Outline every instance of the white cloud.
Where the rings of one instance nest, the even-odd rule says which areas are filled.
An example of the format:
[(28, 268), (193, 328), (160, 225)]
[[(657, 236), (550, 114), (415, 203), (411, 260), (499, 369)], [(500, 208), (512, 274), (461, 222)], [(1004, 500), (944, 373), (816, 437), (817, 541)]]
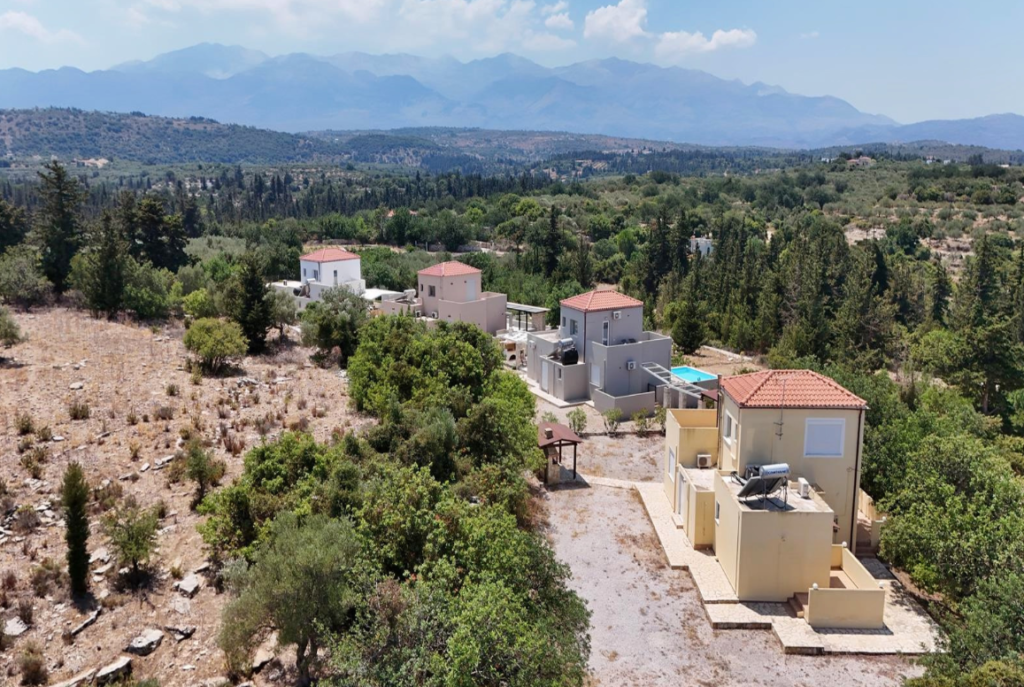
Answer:
[(569, 7), (567, 0), (560, 0), (553, 4), (543, 6), (540, 12), (544, 15), (550, 15), (564, 13)]
[(553, 14), (547, 17), (544, 23), (546, 27), (555, 30), (571, 30), (575, 27), (574, 23), (567, 12), (565, 13)]
[(584, 37), (590, 39), (603, 39), (618, 43), (624, 43), (647, 35), (645, 28), (647, 17), (646, 0), (620, 0), (619, 4), (603, 6), (586, 14), (584, 25)]
[(816, 30), (800, 34), (800, 38), (805, 40), (810, 39), (817, 39), (820, 35), (819, 31)]
[(62, 42), (75, 42), (84, 44), (84, 40), (75, 32), (65, 29), (54, 31), (47, 29), (36, 17), (20, 11), (8, 11), (0, 15), (0, 32), (13, 31), (35, 39), (43, 43), (51, 44)]
[(531, 38), (540, 45), (546, 40), (537, 37), (533, 30), (537, 20), (537, 5), (531, 0), (402, 0), (397, 16), (398, 21), (389, 39), (392, 45), (406, 49), (458, 43), (460, 48), (468, 48), (477, 53), (493, 53), (515, 49)]
[(730, 30), (716, 30), (709, 39), (700, 32), (691, 33), (683, 31), (662, 33), (655, 48), (656, 55), (663, 60), (671, 60), (687, 55), (697, 53), (706, 53), (727, 48), (746, 48), (755, 44), (757, 37), (753, 30), (745, 29), (734, 29)]
[(523, 47), (535, 51), (554, 51), (570, 49), (576, 46), (576, 41), (569, 39), (547, 32), (532, 34), (525, 37), (522, 42)]

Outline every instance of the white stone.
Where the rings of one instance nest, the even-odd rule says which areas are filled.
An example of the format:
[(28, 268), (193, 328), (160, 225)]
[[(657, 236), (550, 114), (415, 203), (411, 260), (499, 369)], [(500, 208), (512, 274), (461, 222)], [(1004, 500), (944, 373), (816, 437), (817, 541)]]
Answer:
[(103, 685), (109, 683), (118, 681), (132, 672), (132, 659), (126, 656), (122, 656), (110, 664), (102, 668), (97, 672), (94, 680), (96, 685)]
[(82, 382), (75, 382), (71, 384), (70, 383), (69, 388), (71, 390), (80, 390), (84, 388), (84, 383)]
[(175, 582), (175, 587), (185, 596), (189, 598), (193, 597), (199, 590), (202, 584), (200, 579), (196, 574), (191, 574), (176, 583)]
[(150, 654), (158, 648), (162, 642), (164, 634), (160, 629), (147, 629), (132, 640), (126, 648), (127, 652), (141, 656), (146, 656)]
[(10, 637), (18, 637), (26, 632), (28, 628), (26, 624), (18, 617), (12, 617), (5, 622), (3, 631), (5, 636)]

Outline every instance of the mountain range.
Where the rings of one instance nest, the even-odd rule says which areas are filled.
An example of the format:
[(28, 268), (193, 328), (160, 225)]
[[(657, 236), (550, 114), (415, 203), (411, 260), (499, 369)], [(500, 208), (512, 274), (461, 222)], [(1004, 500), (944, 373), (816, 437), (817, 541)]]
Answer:
[(89, 110), (137, 112), (173, 117), (197, 116), (288, 132), (439, 126), (561, 131), (714, 145), (804, 148), (871, 142), (896, 142), (926, 139), (1007, 149), (1024, 149), (1024, 116), (1000, 115), (967, 120), (933, 121), (902, 125), (883, 115), (864, 113), (840, 98), (795, 95), (778, 86), (721, 79), (702, 71), (633, 62), (615, 58), (586, 61), (559, 67), (546, 67), (511, 53), (464, 63), (451, 57), (429, 58), (406, 54), (376, 55), (353, 52), (324, 56), (297, 53), (275, 57), (237, 46), (203, 44), (90, 73), (70, 67), (36, 72), (17, 69), (0, 70), (0, 108), (71, 107)]

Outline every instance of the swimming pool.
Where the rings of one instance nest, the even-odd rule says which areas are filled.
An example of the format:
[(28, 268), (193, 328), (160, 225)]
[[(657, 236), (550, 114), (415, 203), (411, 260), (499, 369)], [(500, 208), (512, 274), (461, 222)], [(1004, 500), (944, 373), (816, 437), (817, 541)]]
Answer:
[(716, 375), (711, 374), (695, 368), (687, 366), (678, 366), (671, 369), (672, 374), (678, 378), (691, 383), (703, 382), (716, 379)]

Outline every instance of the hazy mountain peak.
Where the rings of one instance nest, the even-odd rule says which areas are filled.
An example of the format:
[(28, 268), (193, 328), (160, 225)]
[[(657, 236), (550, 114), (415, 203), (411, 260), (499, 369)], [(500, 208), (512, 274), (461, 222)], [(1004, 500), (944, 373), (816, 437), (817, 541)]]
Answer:
[(198, 73), (208, 77), (222, 79), (252, 68), (269, 59), (268, 54), (240, 46), (204, 42), (185, 48), (161, 54), (147, 61), (136, 60), (116, 65), (110, 70), (131, 73)]

